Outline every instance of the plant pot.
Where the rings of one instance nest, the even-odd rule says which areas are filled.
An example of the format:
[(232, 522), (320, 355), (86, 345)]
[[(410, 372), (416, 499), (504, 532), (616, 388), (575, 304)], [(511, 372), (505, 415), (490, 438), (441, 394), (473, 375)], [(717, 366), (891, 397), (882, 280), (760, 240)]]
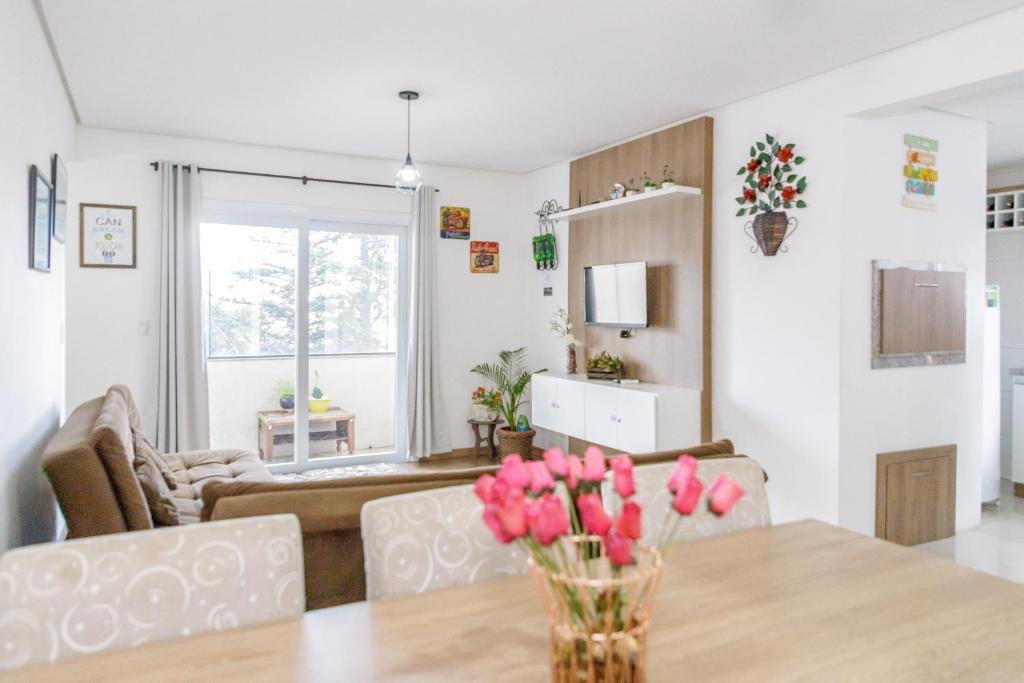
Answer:
[(759, 214), (754, 217), (752, 228), (753, 238), (764, 255), (773, 256), (777, 254), (784, 241), (796, 228), (796, 219), (787, 217), (786, 212), (772, 212)]
[(646, 192), (651, 192), (657, 189), (657, 187), (652, 185), (648, 186), (645, 186), (643, 190), (646, 194)]
[(308, 402), (309, 412), (314, 413), (324, 413), (328, 411), (331, 399), (328, 397), (323, 397), (318, 399), (310, 398)]
[(532, 459), (532, 442), (536, 432), (533, 428), (520, 432), (506, 427), (502, 427), (497, 430), (498, 438), (498, 450), (499, 458), (502, 459), (506, 456), (515, 453), (520, 454), (524, 460)]
[(496, 411), (492, 411), (484, 404), (472, 404), (472, 419), (477, 421), (486, 422), (494, 421), (497, 417)]
[(527, 563), (545, 607), (549, 623), (549, 655), (553, 682), (568, 683), (599, 681), (603, 683), (644, 683), (646, 679), (646, 654), (651, 612), (662, 574), (663, 562), (658, 550), (639, 544), (635, 554), (636, 564), (618, 569), (612, 568), (605, 555), (603, 540), (595, 536), (568, 537), (569, 550), (587, 570), (579, 575), (567, 575), (538, 565), (531, 556)]
[(621, 379), (623, 375), (623, 372), (621, 368), (615, 371), (605, 371), (591, 368), (587, 368), (587, 375), (588, 379), (608, 380), (608, 381)]
[(279, 405), (281, 409), (286, 410), (293, 410), (295, 404), (294, 399), (294, 395), (283, 395), (279, 397)]
[(661, 188), (663, 189), (674, 186), (675, 185), (674, 181), (663, 181), (661, 184)]
[(637, 190), (627, 190), (625, 193), (626, 196), (631, 196), (635, 195), (639, 193)]

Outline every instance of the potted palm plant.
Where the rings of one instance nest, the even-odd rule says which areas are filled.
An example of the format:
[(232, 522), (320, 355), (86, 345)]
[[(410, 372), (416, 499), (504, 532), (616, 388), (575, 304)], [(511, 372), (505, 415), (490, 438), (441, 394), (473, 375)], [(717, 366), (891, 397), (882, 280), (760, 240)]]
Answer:
[[(532, 456), (532, 440), (536, 433), (528, 424), (524, 415), (520, 415), (520, 410), (526, 405), (523, 396), (535, 372), (544, 372), (545, 370), (529, 371), (526, 366), (527, 351), (525, 346), (512, 350), (499, 351), (499, 363), (481, 363), (472, 368), (471, 372), (480, 375), (492, 383), (501, 397), (499, 410), (505, 422), (504, 426), (498, 428), (498, 448), (501, 458), (515, 452), (527, 458)], [(520, 422), (525, 422), (525, 429), (520, 429)]]

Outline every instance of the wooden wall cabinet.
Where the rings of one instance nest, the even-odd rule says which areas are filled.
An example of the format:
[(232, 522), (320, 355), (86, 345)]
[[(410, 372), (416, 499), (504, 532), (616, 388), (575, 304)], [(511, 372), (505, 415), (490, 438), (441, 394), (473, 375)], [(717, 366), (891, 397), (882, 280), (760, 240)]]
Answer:
[(915, 545), (952, 536), (955, 532), (956, 472), (956, 445), (943, 446), (877, 454), (876, 474), (876, 521), (875, 536), (903, 545)]

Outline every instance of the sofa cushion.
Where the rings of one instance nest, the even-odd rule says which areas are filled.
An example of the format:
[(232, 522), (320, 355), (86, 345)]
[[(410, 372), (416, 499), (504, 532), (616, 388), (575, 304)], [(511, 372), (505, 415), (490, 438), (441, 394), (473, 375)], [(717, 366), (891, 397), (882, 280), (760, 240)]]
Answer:
[(153, 521), (155, 526), (175, 526), (180, 523), (178, 509), (174, 501), (169, 483), (174, 484), (173, 474), (160, 455), (140, 432), (133, 430), (133, 443), (135, 452), (134, 467), (139, 482), (142, 489)]
[(171, 492), (182, 523), (192, 523), (200, 521), (200, 512), (202, 508), (202, 489), (211, 482), (272, 482), (273, 477), (255, 452), (242, 449), (208, 449), (172, 454), (162, 456), (174, 474), (176, 485)]
[(128, 531), (153, 528), (150, 512), (133, 467), (134, 451), (129, 412), (124, 396), (119, 390), (112, 389), (107, 392), (90, 434), (91, 442), (105, 469), (115, 492)]

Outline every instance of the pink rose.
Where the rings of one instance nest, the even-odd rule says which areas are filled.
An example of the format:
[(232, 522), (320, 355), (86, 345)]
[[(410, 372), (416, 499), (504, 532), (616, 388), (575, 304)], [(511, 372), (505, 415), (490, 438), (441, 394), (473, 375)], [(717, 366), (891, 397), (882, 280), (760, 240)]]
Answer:
[(569, 532), (569, 519), (560, 498), (549, 493), (544, 493), (542, 497), (534, 501), (528, 508), (529, 527), (532, 536), (540, 543), (545, 546), (550, 545), (554, 540)]
[(681, 488), (685, 488), (689, 480), (695, 476), (697, 465), (697, 461), (692, 455), (683, 455), (678, 458), (677, 463), (668, 481), (668, 489), (674, 493)]
[(538, 461), (532, 461), (525, 464), (531, 475), (530, 490), (534, 493), (540, 493), (545, 490), (553, 490), (555, 487), (555, 482), (545, 463)]
[(474, 492), (481, 501), (486, 504), (493, 501), (494, 496), (493, 488), (496, 481), (494, 477), (488, 474), (484, 474), (478, 478), (474, 486)]
[(673, 502), (674, 509), (681, 515), (689, 515), (693, 513), (696, 508), (703, 490), (704, 486), (698, 478), (694, 476), (689, 478), (684, 487), (678, 489)]
[(615, 526), (616, 531), (622, 535), (633, 540), (639, 540), (642, 536), (642, 510), (640, 505), (634, 501), (630, 500), (625, 502), (619, 517), (616, 521)]
[(614, 489), (623, 498), (627, 498), (635, 493), (635, 484), (633, 474), (633, 463), (630, 457), (626, 455), (619, 455), (611, 459), (613, 474)]
[(497, 478), (506, 481), (511, 487), (523, 489), (530, 484), (532, 478), (523, 461), (519, 454), (511, 454), (502, 459), (502, 465), (497, 474)]
[(584, 529), (589, 533), (600, 536), (605, 535), (612, 526), (612, 520), (604, 509), (600, 496), (595, 493), (586, 493), (579, 496), (576, 503)]
[(583, 464), (582, 479), (591, 482), (599, 482), (603, 481), (606, 470), (605, 458), (603, 452), (598, 448), (594, 446), (590, 446), (585, 451)]
[(526, 504), (524, 492), (518, 488), (509, 490), (509, 494), (500, 502), (496, 511), (502, 528), (509, 537), (516, 538), (524, 535), (527, 531)]
[(555, 476), (563, 478), (567, 477), (569, 473), (569, 462), (561, 448), (553, 448), (545, 451), (543, 455), (544, 461), (551, 473)]
[(629, 565), (633, 563), (632, 550), (632, 541), (626, 537), (613, 530), (604, 536), (604, 544), (608, 557), (612, 564), (619, 566)]
[(515, 538), (506, 532), (502, 525), (498, 515), (498, 505), (491, 503), (485, 505), (483, 513), (483, 520), (500, 543), (506, 544), (511, 542)]
[(575, 490), (580, 479), (582, 477), (583, 467), (582, 463), (578, 456), (574, 455), (571, 455), (567, 457), (568, 463), (568, 473), (566, 477), (566, 484), (570, 489)]
[(722, 516), (728, 513), (739, 499), (745, 494), (745, 491), (731, 478), (724, 474), (719, 474), (712, 485), (709, 492), (708, 505), (710, 511), (718, 516)]

